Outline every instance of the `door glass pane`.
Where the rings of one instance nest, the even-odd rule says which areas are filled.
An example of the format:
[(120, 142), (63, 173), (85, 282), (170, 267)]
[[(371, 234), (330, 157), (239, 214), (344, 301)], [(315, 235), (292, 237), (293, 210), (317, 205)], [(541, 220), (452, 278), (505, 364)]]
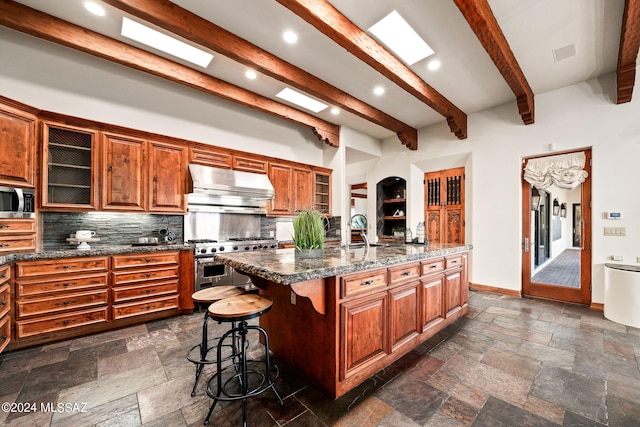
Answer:
[(541, 193), (540, 208), (531, 211), (532, 260), (531, 277), (531, 282), (549, 285), (574, 288), (580, 288), (580, 229), (581, 225), (580, 216), (580, 203), (581, 191), (580, 186), (572, 190), (563, 189), (553, 186)]

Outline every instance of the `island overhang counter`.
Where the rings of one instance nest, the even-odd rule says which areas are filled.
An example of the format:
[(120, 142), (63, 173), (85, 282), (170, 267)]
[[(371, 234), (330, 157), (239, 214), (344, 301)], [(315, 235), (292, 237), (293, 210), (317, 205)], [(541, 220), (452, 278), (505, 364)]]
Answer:
[(268, 331), (271, 350), (287, 363), (297, 367), (335, 397), (343, 395), (468, 312), (467, 260), (471, 245), (438, 244), (424, 245), (407, 244), (353, 249), (325, 248), (324, 258), (298, 259), (293, 249), (225, 254), (217, 254), (214, 259), (250, 276), (262, 295), (273, 301), (273, 310), (260, 317), (260, 325)]

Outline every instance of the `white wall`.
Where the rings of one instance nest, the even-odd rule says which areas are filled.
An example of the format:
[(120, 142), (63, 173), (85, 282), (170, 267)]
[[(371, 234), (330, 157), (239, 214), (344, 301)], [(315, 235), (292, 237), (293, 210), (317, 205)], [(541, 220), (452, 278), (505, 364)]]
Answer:
[[(408, 178), (409, 200), (409, 222), (413, 228), (422, 217), (423, 173), (446, 163), (463, 163), (466, 168), (466, 241), (473, 245), (470, 264), (470, 279), (472, 283), (517, 291), (521, 290), (521, 167), (523, 158), (544, 154), (554, 154), (547, 149), (552, 142), (558, 152), (592, 147), (592, 171), (593, 245), (592, 250), (593, 302), (603, 303), (604, 274), (603, 267), (613, 254), (622, 255), (625, 263), (636, 264), (636, 257), (640, 255), (640, 199), (637, 195), (637, 184), (640, 180), (640, 119), (640, 101), (637, 94), (631, 103), (615, 105), (615, 74), (535, 96), (536, 114), (535, 124), (524, 126), (520, 119), (514, 102), (468, 116), (468, 139), (459, 141), (450, 133), (445, 122), (419, 131), (419, 151), (410, 152), (392, 141), (385, 141), (383, 156), (377, 165), (373, 165), (369, 183), (385, 176), (396, 175)], [(606, 226), (626, 227), (626, 237), (605, 237), (602, 230)], [(604, 220), (604, 211), (624, 210), (625, 218), (617, 222)]]
[(231, 148), (314, 165), (323, 166), (324, 143), (320, 142), (310, 129), (195, 90), (57, 45), (0, 27), (0, 95), (16, 100), (40, 109), (157, 133), (218, 146)]

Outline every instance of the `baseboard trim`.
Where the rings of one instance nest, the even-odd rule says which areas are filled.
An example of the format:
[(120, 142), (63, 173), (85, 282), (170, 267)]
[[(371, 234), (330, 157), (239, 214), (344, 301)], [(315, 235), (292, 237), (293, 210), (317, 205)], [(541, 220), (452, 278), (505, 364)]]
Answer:
[(518, 297), (522, 297), (521, 291), (501, 288), (472, 283), (469, 284), (470, 289), (474, 290), (483, 291), (501, 294), (509, 296)]
[(604, 311), (604, 304), (602, 303), (596, 303), (592, 302), (590, 305), (590, 308), (597, 311)]

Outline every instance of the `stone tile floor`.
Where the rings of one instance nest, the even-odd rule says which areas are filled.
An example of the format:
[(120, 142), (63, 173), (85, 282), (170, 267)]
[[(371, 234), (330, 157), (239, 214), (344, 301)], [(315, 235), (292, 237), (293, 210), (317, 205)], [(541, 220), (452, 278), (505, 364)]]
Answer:
[[(471, 291), (469, 314), (341, 398), (335, 400), (281, 363), (277, 387), (284, 400), (282, 408), (270, 392), (248, 401), (250, 426), (527, 426), (640, 426), (640, 331), (604, 319), (602, 313), (578, 306)], [(184, 359), (187, 349), (199, 340), (202, 314), (196, 313), (118, 330), (7, 353), (0, 355), (0, 402), (29, 403), (19, 412), (0, 412), (0, 424), (10, 426), (170, 426), (201, 425), (210, 404), (202, 381), (194, 398), (190, 397), (195, 367)], [(217, 406), (211, 420), (211, 426), (241, 426), (239, 402)], [(68, 404), (57, 412), (46, 406), (58, 403)], [(210, 366), (205, 372), (208, 377), (214, 369)], [(25, 412), (35, 404), (36, 412)]]

